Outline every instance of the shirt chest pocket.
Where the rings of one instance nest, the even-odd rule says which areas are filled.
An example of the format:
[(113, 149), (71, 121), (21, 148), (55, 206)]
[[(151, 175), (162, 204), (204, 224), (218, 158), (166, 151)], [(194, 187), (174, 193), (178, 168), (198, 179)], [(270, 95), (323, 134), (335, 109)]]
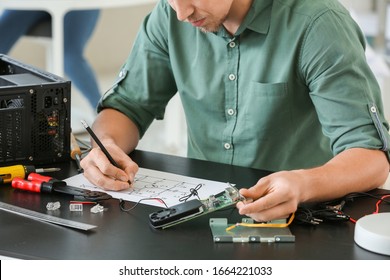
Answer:
[(264, 83), (251, 82), (249, 85), (247, 90), (243, 97), (244, 109), (244, 119), (246, 135), (260, 139), (279, 137), (286, 134), (291, 126), (291, 112), (287, 87), (287, 83), (264, 84)]

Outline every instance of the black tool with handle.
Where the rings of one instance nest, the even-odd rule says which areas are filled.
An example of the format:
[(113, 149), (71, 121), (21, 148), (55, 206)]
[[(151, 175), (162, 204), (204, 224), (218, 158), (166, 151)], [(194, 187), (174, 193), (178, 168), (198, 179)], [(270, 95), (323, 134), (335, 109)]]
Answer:
[(12, 181), (12, 187), (28, 191), (43, 193), (58, 193), (70, 195), (74, 196), (74, 199), (88, 201), (97, 201), (106, 200), (112, 198), (112, 196), (104, 192), (87, 190), (67, 185), (65, 181), (58, 180), (51, 177), (39, 175), (41, 174), (31, 173), (28, 177), (28, 181), (20, 178), (14, 178)]

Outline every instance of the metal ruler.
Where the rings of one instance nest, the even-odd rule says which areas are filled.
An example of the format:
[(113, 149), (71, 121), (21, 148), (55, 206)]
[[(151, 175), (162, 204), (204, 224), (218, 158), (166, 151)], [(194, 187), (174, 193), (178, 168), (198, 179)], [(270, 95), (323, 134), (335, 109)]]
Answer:
[(20, 207), (9, 204), (0, 201), (0, 210), (2, 210), (22, 216), (32, 219), (36, 220), (55, 224), (63, 226), (69, 227), (86, 231), (96, 228), (97, 226), (79, 222), (65, 219), (34, 211)]

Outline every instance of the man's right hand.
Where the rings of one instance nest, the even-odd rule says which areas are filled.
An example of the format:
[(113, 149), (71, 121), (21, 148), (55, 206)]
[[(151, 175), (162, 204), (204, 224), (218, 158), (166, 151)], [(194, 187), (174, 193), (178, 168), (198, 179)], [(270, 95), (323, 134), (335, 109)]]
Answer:
[(94, 147), (85, 158), (82, 159), (80, 164), (84, 171), (84, 176), (93, 184), (105, 190), (117, 191), (127, 189), (131, 187), (133, 182), (134, 182), (135, 175), (138, 171), (138, 165), (134, 162), (131, 159), (123, 150), (113, 143), (103, 143), (105, 147), (118, 164), (120, 168), (118, 168), (111, 164), (109, 160), (99, 147)]

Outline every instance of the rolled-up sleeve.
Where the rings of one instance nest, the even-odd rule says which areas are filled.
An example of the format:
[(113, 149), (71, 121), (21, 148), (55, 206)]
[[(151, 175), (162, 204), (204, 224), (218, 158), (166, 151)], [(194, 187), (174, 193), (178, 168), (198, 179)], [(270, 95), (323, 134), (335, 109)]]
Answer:
[(383, 106), (379, 86), (370, 68), (365, 60), (364, 49), (365, 44), (364, 37), (356, 25), (350, 17), (344, 13), (328, 10), (314, 19), (307, 31), (303, 45), (300, 60), (303, 78), (309, 86), (310, 94), (323, 129), (323, 133), (330, 139), (331, 147), (334, 154), (350, 148), (359, 147), (371, 149), (380, 149), (386, 152), (389, 159), (389, 147), (390, 139), (388, 131), (388, 122), (384, 119)]

